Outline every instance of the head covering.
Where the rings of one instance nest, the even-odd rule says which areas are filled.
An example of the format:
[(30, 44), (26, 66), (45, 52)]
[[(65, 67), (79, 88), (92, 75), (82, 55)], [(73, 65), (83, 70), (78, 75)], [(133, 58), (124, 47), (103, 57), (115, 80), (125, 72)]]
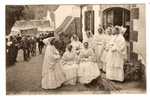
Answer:
[(77, 35), (75, 34), (73, 34), (71, 38), (71, 42), (75, 41), (74, 40), (73, 36), (74, 37), (76, 37), (78, 42), (79, 40), (79, 39)]
[(124, 28), (126, 27), (116, 25), (115, 28), (118, 28), (120, 32), (120, 34), (124, 35), (127, 29), (128, 28)]
[(104, 30), (103, 27), (99, 27), (98, 30), (98, 32), (101, 30), (103, 34)]
[(107, 33), (113, 29), (114, 28), (108, 27), (105, 31), (106, 34), (109, 34)]
[(43, 43), (46, 45), (50, 45), (50, 42), (54, 39), (56, 38), (54, 37), (50, 37), (45, 39), (44, 38)]
[(122, 26), (120, 28), (120, 32), (123, 36), (124, 35), (127, 29), (128, 28), (126, 28)]

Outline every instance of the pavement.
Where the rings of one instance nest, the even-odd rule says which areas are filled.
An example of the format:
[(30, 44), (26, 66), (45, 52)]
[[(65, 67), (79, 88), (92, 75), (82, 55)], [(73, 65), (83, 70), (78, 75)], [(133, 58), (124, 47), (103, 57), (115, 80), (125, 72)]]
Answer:
[[(41, 81), (42, 65), (43, 61), (44, 53), (42, 55), (38, 55), (34, 57), (31, 58), (30, 61), (26, 62), (21, 58), (18, 58), (23, 60), (18, 60), (18, 61), (15, 65), (11, 66), (7, 66), (6, 71), (6, 94), (9, 95), (26, 95), (24, 94), (31, 95), (38, 95), (45, 94), (43, 95), (56, 94), (100, 94), (119, 93), (143, 93), (147, 92), (144, 90), (146, 89), (141, 86), (141, 82), (135, 82), (137, 81), (121, 83), (115, 82), (115, 85), (121, 89), (118, 91), (104, 91), (99, 89), (95, 87), (91, 88), (89, 88), (83, 85), (79, 84), (72, 86), (71, 85), (63, 86), (60, 88), (53, 90), (45, 90), (41, 88)], [(19, 57), (23, 57), (20, 55), (22, 55), (20, 51), (19, 56)]]

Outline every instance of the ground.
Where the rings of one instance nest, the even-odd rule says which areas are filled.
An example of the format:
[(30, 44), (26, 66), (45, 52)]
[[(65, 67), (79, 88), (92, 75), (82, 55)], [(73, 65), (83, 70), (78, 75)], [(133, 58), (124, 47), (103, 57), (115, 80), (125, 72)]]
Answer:
[[(42, 65), (44, 54), (44, 52), (42, 55), (38, 55), (34, 57), (31, 58), (30, 61), (26, 62), (22, 60), (18, 60), (18, 61), (15, 65), (7, 67), (6, 70), (6, 93), (9, 94), (69, 94), (78, 94), (87, 93), (94, 94), (92, 93), (101, 94), (110, 93), (110, 91), (105, 91), (99, 90), (99, 89), (94, 87), (92, 88), (88, 88), (83, 85), (79, 84), (78, 84), (75, 86), (62, 86), (62, 87), (55, 90), (45, 90), (41, 88), (41, 81)], [(119, 87), (121, 89), (118, 91), (111, 91), (111, 93), (141, 93), (145, 93), (145, 89), (142, 87), (140, 82), (134, 81), (132, 82), (125, 82), (123, 83), (115, 82), (115, 86)], [(22, 57), (20, 53), (19, 52), (20, 57)]]

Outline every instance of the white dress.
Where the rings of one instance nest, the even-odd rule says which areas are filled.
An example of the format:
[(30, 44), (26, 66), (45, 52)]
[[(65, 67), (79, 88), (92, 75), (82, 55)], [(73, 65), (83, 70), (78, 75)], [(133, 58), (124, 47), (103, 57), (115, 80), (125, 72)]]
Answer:
[(95, 38), (91, 37), (87, 39), (88, 45), (89, 43), (89, 48), (95, 49), (94, 48), (94, 44), (93, 46), (94, 42), (93, 39)]
[(114, 38), (113, 37), (110, 41), (111, 46), (108, 51), (107, 61), (106, 68), (106, 78), (111, 80), (122, 81), (124, 80), (124, 69), (123, 71), (124, 59), (125, 59), (127, 54), (126, 47), (126, 43), (124, 38), (120, 33), (118, 36), (117, 34)]
[(60, 87), (65, 80), (65, 76), (62, 69), (61, 68), (59, 59), (60, 59), (59, 53), (58, 53), (57, 49), (53, 46), (49, 44), (48, 44), (46, 48), (45, 53), (43, 64), (42, 73), (42, 88), (45, 89), (56, 89), (54, 88)]
[(79, 41), (73, 41), (73, 39), (71, 43), (70, 43), (72, 46), (72, 51), (77, 54), (79, 54), (80, 50), (82, 47), (82, 43)]
[(23, 50), (21, 48), (19, 51), (18, 49), (17, 61), (20, 62), (24, 61), (23, 52)]
[(78, 71), (78, 75), (79, 81), (80, 83), (85, 84), (90, 83), (92, 80), (97, 78), (100, 74), (100, 72), (96, 62), (95, 62), (93, 50), (91, 48), (87, 49), (85, 49), (83, 48), (80, 53), (79, 60), (80, 58), (80, 61)]
[(114, 37), (112, 35), (104, 34), (104, 49), (102, 53), (101, 59), (102, 63), (102, 68), (104, 72), (106, 72), (106, 68), (107, 58), (109, 46), (109, 41)]
[(104, 34), (99, 35), (99, 34), (95, 35), (94, 36), (93, 42), (94, 48), (94, 49), (96, 56), (97, 62), (100, 70), (101, 68), (102, 70), (102, 63), (101, 59), (104, 49)]
[(75, 55), (76, 57), (75, 53), (67, 51), (66, 51), (63, 56), (61, 62), (62, 62), (61, 65), (62, 63), (62, 68), (65, 74), (66, 80), (64, 84), (66, 85), (70, 84), (71, 85), (75, 85), (77, 81), (77, 71), (78, 65), (76, 64)]

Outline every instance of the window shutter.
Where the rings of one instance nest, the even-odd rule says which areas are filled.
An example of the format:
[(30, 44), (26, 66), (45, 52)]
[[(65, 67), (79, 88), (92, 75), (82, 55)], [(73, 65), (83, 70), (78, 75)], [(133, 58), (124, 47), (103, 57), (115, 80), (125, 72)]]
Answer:
[(130, 38), (132, 41), (136, 41), (137, 43), (138, 39), (138, 32), (136, 31), (132, 31), (131, 36), (130, 34)]
[(91, 11), (91, 30), (94, 35), (94, 11)]
[(92, 31), (93, 34), (94, 32), (94, 11), (86, 11), (85, 14), (85, 22), (84, 20), (85, 24), (85, 31)]
[(131, 11), (131, 15), (133, 19), (139, 19), (139, 8), (132, 8)]

